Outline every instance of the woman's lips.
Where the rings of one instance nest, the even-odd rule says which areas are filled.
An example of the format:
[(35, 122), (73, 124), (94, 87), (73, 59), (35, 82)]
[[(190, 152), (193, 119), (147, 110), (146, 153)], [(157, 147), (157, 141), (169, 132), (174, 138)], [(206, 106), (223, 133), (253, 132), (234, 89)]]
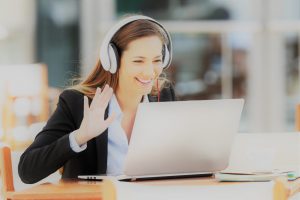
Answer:
[(135, 79), (139, 82), (144, 85), (148, 85), (148, 84), (152, 83), (152, 79), (150, 80), (148, 80), (140, 79), (136, 77)]

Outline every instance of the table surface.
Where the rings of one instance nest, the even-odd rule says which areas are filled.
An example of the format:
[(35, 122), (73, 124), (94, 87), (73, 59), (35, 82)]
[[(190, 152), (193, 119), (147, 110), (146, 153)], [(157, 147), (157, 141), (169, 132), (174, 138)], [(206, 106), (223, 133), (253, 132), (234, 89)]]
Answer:
[[(101, 200), (103, 195), (102, 191), (103, 187), (103, 182), (99, 181), (72, 180), (71, 180), (62, 180), (52, 183), (45, 183), (40, 185), (36, 185), (31, 188), (26, 189), (21, 191), (17, 191), (13, 193), (9, 194), (9, 198), (13, 200), (27, 199), (56, 200), (65, 199), (63, 200), (74, 199), (79, 200), (83, 199), (88, 200)], [(238, 184), (242, 183), (229, 183), (223, 182), (221, 183), (210, 177), (194, 178), (177, 179), (159, 180), (143, 181), (139, 181), (140, 184), (157, 185), (213, 185)]]

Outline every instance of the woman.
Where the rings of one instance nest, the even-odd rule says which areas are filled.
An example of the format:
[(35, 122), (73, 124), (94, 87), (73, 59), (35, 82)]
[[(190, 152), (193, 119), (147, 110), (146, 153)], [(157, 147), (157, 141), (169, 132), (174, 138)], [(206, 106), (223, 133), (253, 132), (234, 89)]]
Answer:
[(66, 90), (60, 95), (56, 110), (50, 118), (45, 126), (21, 157), (18, 168), (20, 177), (24, 183), (34, 183), (44, 178), (63, 167), (62, 178), (75, 178), (79, 175), (98, 174), (119, 175), (123, 173), (123, 166), (129, 143), (137, 109), (139, 103), (157, 101), (174, 101), (175, 97), (172, 87), (166, 87), (165, 80), (159, 78), (163, 69), (169, 66), (172, 58), (172, 48), (171, 39), (164, 27), (153, 19), (145, 16), (131, 16), (120, 21), (108, 32), (103, 41), (100, 51), (100, 59), (88, 77), (79, 84), (70, 89)]

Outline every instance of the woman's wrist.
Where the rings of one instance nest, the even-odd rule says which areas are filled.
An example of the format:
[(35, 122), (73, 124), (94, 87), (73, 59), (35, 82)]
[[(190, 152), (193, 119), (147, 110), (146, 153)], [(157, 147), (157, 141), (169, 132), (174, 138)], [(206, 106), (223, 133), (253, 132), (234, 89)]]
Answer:
[(85, 135), (83, 131), (79, 128), (79, 130), (78, 128), (74, 135), (74, 137), (78, 145), (80, 146), (86, 143), (87, 143), (88, 139), (87, 139), (83, 136)]

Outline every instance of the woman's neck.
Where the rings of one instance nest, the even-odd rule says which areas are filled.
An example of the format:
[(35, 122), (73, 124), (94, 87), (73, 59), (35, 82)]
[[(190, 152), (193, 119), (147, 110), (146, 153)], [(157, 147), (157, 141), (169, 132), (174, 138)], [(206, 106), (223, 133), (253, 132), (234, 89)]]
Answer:
[(143, 96), (144, 95), (134, 94), (130, 94), (126, 91), (118, 89), (117, 90), (115, 94), (118, 101), (120, 107), (123, 113), (126, 112), (136, 112), (139, 103), (140, 103)]

